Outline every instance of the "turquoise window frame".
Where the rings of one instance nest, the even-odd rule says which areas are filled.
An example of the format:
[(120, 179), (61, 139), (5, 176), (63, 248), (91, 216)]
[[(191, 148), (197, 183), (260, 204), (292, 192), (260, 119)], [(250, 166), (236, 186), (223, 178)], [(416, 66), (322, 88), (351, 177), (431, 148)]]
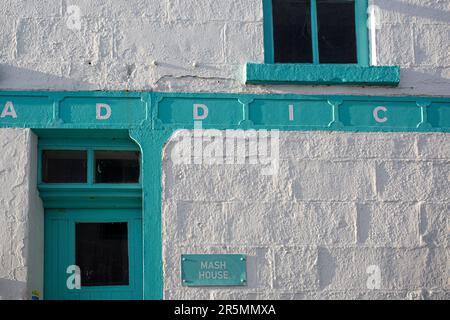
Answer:
[[(131, 144), (116, 143), (113, 141), (109, 141), (106, 143), (94, 143), (88, 139), (65, 139), (57, 140), (53, 139), (45, 140), (40, 140), (38, 148), (38, 164), (37, 169), (38, 179), (37, 179), (39, 187), (51, 187), (51, 186), (63, 188), (67, 187), (72, 188), (75, 186), (89, 188), (127, 188), (134, 187), (141, 188), (142, 182), (142, 174), (140, 174), (138, 183), (96, 183), (94, 176), (95, 169), (94, 164), (95, 161), (94, 156), (94, 151), (135, 151), (140, 152), (139, 147)], [(87, 151), (87, 183), (44, 183), (42, 179), (42, 156), (44, 150), (56, 150), (79, 151)], [(141, 161), (140, 162), (140, 166), (142, 166)]]
[(281, 84), (324, 85), (348, 85), (371, 86), (398, 86), (400, 82), (400, 68), (396, 66), (370, 66), (369, 49), (369, 31), (367, 26), (368, 14), (368, 0), (355, 0), (355, 19), (357, 51), (357, 64), (321, 64), (318, 42), (317, 11), (317, 0), (311, 0), (311, 20), (313, 59), (312, 64), (298, 63), (276, 63), (274, 53), (272, 0), (263, 0), (264, 53), (264, 64), (252, 63), (247, 63), (245, 79), (247, 84)]
[[(368, 5), (368, 0), (355, 0), (355, 23), (356, 33), (357, 55), (357, 61), (356, 65), (365, 66), (369, 67), (369, 40), (367, 24), (368, 14), (367, 15)], [(263, 0), (264, 30), (264, 59), (266, 64), (275, 64), (273, 30), (273, 19), (272, 0)], [(317, 0), (311, 0), (311, 20), (313, 59), (313, 65), (320, 65), (320, 57), (318, 35), (317, 2)]]

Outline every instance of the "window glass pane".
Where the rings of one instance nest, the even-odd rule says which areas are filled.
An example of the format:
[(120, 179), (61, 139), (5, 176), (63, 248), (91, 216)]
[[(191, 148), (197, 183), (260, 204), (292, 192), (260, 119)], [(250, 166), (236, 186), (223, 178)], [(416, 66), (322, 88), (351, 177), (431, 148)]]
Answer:
[(319, 51), (320, 59), (320, 63), (357, 63), (356, 35), (355, 24), (355, 1), (341, 0), (317, 0)]
[(73, 151), (51, 150), (43, 150), (42, 169), (42, 180), (46, 183), (87, 183), (87, 151)]
[(312, 63), (313, 59), (312, 54), (311, 25), (310, 0), (272, 0), (273, 21), (274, 51), (275, 62), (282, 63)]
[(138, 183), (140, 174), (139, 152), (129, 151), (95, 151), (95, 183)]
[(129, 284), (128, 238), (127, 223), (76, 223), (76, 264), (80, 267), (81, 273), (81, 286), (102, 286), (125, 285)]

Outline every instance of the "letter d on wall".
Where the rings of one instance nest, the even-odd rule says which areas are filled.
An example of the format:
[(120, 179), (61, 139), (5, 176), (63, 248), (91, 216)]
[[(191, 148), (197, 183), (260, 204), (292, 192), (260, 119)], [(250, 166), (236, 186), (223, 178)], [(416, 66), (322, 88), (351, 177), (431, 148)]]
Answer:
[(99, 120), (107, 120), (111, 117), (112, 111), (111, 107), (108, 104), (98, 103), (96, 105), (96, 119)]
[[(208, 108), (206, 105), (202, 104), (194, 104), (193, 111), (193, 116), (194, 120), (203, 120), (207, 118), (208, 116)], [(199, 112), (199, 109), (202, 109), (202, 113), (200, 116)]]

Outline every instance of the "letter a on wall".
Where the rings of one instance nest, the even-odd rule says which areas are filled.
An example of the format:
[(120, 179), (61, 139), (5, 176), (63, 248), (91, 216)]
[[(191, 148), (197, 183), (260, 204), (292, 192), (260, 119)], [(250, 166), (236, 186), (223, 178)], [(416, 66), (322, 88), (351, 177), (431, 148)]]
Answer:
[(17, 115), (15, 111), (14, 106), (12, 102), (8, 101), (6, 103), (0, 116), (0, 118), (4, 118), (8, 116), (12, 117), (13, 118), (17, 118)]

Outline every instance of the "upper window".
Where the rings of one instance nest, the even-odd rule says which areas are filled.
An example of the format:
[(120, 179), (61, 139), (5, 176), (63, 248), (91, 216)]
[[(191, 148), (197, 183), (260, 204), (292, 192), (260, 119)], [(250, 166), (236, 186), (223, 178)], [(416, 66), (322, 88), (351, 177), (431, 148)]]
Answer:
[(264, 0), (265, 24), (265, 37), (266, 63), (292, 63), (315, 64), (353, 64), (368, 65), (368, 39), (366, 23), (367, 19), (367, 0)]
[(114, 183), (125, 184), (139, 183), (140, 177), (140, 153), (136, 151), (98, 150), (87, 149), (89, 150), (42, 150), (42, 159), (41, 182), (46, 183), (110, 184)]
[(42, 153), (42, 181), (46, 183), (87, 183), (87, 152), (84, 150), (44, 150)]
[(140, 167), (139, 162), (139, 152), (121, 151), (95, 151), (94, 157), (95, 159), (95, 183), (135, 183), (139, 182)]

